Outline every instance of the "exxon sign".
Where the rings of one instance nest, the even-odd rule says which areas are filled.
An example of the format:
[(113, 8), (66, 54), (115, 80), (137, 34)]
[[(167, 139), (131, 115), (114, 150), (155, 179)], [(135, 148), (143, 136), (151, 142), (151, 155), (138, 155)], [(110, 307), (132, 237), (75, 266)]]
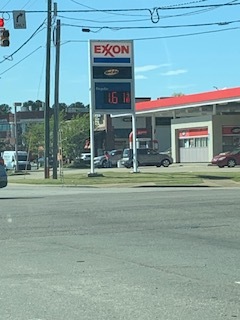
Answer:
[(91, 49), (92, 51), (93, 63), (107, 64), (110, 63), (122, 63), (127, 64), (131, 63), (132, 51), (132, 42), (122, 41), (123, 42), (117, 41), (108, 41), (110, 42), (104, 41), (94, 41), (93, 40)]

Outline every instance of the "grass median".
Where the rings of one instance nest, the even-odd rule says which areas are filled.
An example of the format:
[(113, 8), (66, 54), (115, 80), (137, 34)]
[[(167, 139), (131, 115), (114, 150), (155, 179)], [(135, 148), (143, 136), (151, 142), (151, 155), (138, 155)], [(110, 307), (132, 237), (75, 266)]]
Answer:
[(175, 172), (167, 173), (144, 173), (118, 172), (105, 172), (101, 175), (94, 177), (90, 177), (85, 173), (65, 173), (61, 178), (60, 176), (56, 179), (50, 178), (45, 180), (43, 176), (36, 177), (31, 177), (31, 174), (21, 175), (16, 176), (9, 174), (9, 183), (31, 184), (40, 185), (46, 184), (49, 185), (58, 185), (81, 186), (105, 186), (113, 185), (117, 186), (130, 185), (159, 186), (168, 186), (191, 185), (206, 185), (209, 180), (209, 182), (216, 181), (231, 181), (240, 182), (240, 172), (222, 173), (199, 173), (189, 172), (173, 173)]

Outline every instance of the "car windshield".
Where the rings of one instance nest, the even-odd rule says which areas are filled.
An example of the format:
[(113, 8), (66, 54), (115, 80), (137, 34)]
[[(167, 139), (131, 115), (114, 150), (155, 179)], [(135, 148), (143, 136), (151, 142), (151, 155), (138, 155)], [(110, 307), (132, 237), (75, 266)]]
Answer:
[(240, 149), (236, 149), (232, 151), (231, 154), (236, 154), (240, 153)]
[(27, 161), (27, 155), (18, 155), (18, 161)]
[(130, 149), (125, 149), (123, 152), (123, 157), (128, 157), (130, 153)]

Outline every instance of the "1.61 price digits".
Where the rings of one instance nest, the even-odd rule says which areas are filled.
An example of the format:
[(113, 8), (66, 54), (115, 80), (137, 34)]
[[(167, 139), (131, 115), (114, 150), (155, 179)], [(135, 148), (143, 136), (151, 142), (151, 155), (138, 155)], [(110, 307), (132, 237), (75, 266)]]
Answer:
[(131, 102), (131, 96), (129, 91), (107, 91), (109, 92), (105, 92), (105, 102), (108, 104), (130, 104)]

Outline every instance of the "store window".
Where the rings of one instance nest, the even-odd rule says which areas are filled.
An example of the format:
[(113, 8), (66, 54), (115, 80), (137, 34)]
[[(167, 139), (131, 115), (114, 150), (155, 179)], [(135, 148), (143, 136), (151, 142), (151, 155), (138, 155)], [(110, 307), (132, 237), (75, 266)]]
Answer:
[(240, 147), (240, 127), (238, 126), (223, 126), (222, 129), (222, 151), (224, 152), (233, 150)]
[(180, 139), (179, 142), (181, 148), (201, 148), (208, 147), (208, 138), (206, 137), (202, 137), (200, 138), (196, 138), (184, 139)]

